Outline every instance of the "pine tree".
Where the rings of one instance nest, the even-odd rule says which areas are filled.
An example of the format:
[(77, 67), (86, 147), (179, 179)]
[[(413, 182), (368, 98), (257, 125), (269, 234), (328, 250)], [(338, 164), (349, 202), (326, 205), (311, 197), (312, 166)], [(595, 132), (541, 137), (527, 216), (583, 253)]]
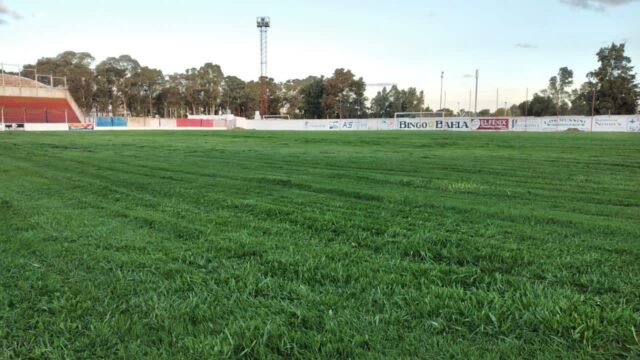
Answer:
[(636, 76), (633, 72), (634, 68), (630, 65), (631, 59), (625, 55), (625, 44), (618, 45), (613, 42), (610, 47), (600, 49), (597, 54), (600, 67), (588, 74), (588, 79), (596, 85), (596, 114), (610, 114), (614, 115), (635, 114), (638, 106), (638, 100), (640, 96), (638, 84), (636, 82)]

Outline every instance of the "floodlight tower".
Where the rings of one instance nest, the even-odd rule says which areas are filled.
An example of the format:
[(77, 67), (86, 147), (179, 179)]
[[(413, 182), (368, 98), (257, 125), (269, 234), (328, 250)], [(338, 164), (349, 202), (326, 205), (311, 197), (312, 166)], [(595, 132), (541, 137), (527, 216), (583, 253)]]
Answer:
[(267, 33), (270, 27), (270, 17), (257, 17), (257, 27), (259, 28), (261, 36), (261, 78), (260, 76), (261, 86), (260, 111), (262, 116), (268, 115), (269, 111), (267, 82), (268, 78), (267, 71)]

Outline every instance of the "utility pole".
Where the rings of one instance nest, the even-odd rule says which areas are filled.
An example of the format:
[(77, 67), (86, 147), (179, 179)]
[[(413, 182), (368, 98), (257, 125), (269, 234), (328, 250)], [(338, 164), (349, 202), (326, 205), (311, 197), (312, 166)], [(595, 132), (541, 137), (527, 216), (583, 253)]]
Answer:
[(592, 98), (592, 120), (595, 115), (595, 106), (596, 94), (596, 90), (594, 86), (592, 93), (593, 93)]
[(496, 94), (496, 115), (499, 107), (499, 89), (497, 89)]
[(525, 110), (525, 117), (528, 117), (528, 100), (529, 102), (528, 93), (528, 88), (526, 88), (526, 93)]
[(259, 28), (261, 37), (261, 75), (260, 79), (261, 85), (260, 110), (262, 118), (267, 115), (269, 111), (268, 96), (268, 90), (267, 83), (268, 79), (267, 70), (267, 33), (270, 27), (270, 17), (257, 17), (257, 27)]
[(444, 108), (442, 109), (446, 108), (447, 104), (447, 93), (445, 90), (444, 95)]
[(441, 81), (440, 98), (440, 103), (439, 110), (441, 110), (443, 109), (442, 105), (443, 93), (443, 85), (444, 71), (442, 71), (441, 74)]
[(479, 71), (480, 70), (476, 69), (475, 76), (476, 81), (475, 92), (475, 102), (474, 113), (477, 118), (477, 112), (478, 94), (478, 85), (479, 75)]

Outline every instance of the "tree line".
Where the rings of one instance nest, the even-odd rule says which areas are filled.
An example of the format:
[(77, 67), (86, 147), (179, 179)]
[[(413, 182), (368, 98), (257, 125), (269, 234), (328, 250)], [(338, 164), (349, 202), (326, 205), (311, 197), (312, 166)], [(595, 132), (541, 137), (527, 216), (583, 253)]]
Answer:
[[(207, 63), (198, 68), (190, 68), (181, 73), (165, 75), (161, 70), (143, 66), (135, 59), (128, 55), (108, 58), (94, 66), (95, 59), (90, 53), (67, 51), (53, 57), (41, 58), (35, 63), (23, 66), (23, 76), (33, 78), (36, 73), (66, 77), (68, 89), (80, 107), (87, 113), (142, 116), (182, 117), (188, 114), (220, 114), (229, 112), (239, 116), (252, 117), (259, 108), (261, 87), (259, 81), (245, 81), (233, 75), (225, 75), (219, 65)], [(267, 81), (270, 114), (287, 115), (293, 118), (353, 118), (369, 116), (368, 100), (365, 94), (366, 84), (362, 78), (356, 78), (352, 71), (337, 68), (331, 77), (311, 76), (304, 79), (295, 79), (280, 83), (271, 78)], [(414, 94), (416, 89), (409, 89)]]
[[(597, 115), (621, 115), (634, 114), (638, 112), (638, 102), (640, 98), (640, 86), (636, 81), (636, 75), (630, 59), (625, 53), (625, 44), (617, 44), (613, 43), (608, 47), (601, 48), (596, 55), (600, 66), (587, 74), (587, 81), (577, 87), (574, 87), (574, 72), (567, 67), (560, 68), (557, 74), (551, 77), (546, 88), (536, 92), (530, 100), (522, 102), (508, 109), (502, 108), (497, 109), (495, 115), (530, 116), (553, 116), (582, 115), (586, 116)], [(480, 115), (488, 115), (489, 110), (484, 109)]]
[[(191, 114), (211, 114), (230, 113), (251, 118), (260, 106), (260, 81), (245, 81), (233, 75), (225, 75), (219, 65), (207, 63), (198, 68), (190, 68), (181, 73), (165, 74), (160, 70), (144, 66), (129, 55), (108, 58), (97, 64), (91, 53), (67, 51), (53, 57), (43, 57), (34, 64), (24, 65), (24, 76), (33, 78), (35, 71), (26, 71), (36, 67), (38, 73), (66, 77), (69, 91), (86, 113), (143, 116), (181, 117)], [(357, 77), (351, 70), (339, 68), (329, 77), (315, 76), (278, 82), (268, 78), (269, 113), (273, 115), (287, 115), (292, 118), (306, 118), (310, 119), (333, 118), (391, 117), (398, 112), (431, 112), (425, 105), (424, 93), (415, 88), (401, 89), (396, 86), (381, 89), (371, 101), (365, 96), (366, 84), (362, 77)], [(534, 94), (532, 98), (508, 109), (500, 108), (493, 112), (487, 109), (481, 110), (478, 115), (547, 116), (554, 115), (633, 114), (638, 111), (639, 88), (630, 58), (625, 55), (625, 44), (613, 44), (597, 51), (599, 67), (588, 73), (586, 82), (574, 88), (573, 71), (567, 67), (560, 68), (558, 74), (550, 78), (548, 87)], [(449, 115), (456, 115), (451, 109), (438, 109)]]

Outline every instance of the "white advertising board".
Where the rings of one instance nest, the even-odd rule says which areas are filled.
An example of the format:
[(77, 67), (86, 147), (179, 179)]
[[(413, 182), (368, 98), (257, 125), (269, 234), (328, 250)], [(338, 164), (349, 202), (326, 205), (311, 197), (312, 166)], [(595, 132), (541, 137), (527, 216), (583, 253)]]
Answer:
[(543, 129), (542, 119), (538, 118), (530, 118), (524, 117), (522, 118), (511, 118), (510, 127), (510, 131), (542, 131)]
[(424, 118), (420, 119), (414, 118), (399, 118), (395, 119), (396, 123), (397, 129), (402, 130), (422, 130), (459, 131), (471, 131), (471, 118)]
[(623, 132), (627, 131), (627, 119), (623, 117), (601, 116), (597, 116), (593, 118), (592, 131), (597, 132)]
[(625, 131), (634, 132), (640, 132), (640, 115), (634, 115), (636, 116), (631, 116), (627, 117), (626, 122), (627, 120), (627, 130)]
[(542, 130), (547, 131), (564, 131), (576, 129), (582, 131), (591, 131), (591, 118), (587, 117), (577, 116), (565, 116), (561, 117), (546, 117), (542, 118)]

